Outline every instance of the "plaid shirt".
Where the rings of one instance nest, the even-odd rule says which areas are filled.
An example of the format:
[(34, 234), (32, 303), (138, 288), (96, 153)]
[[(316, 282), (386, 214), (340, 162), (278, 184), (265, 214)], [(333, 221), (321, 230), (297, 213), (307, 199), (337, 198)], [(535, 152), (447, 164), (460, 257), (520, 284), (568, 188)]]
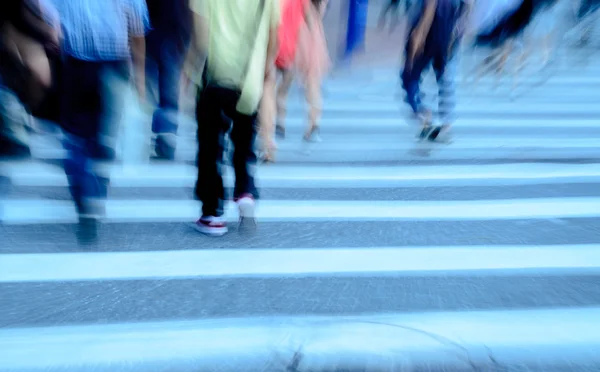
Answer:
[(81, 60), (96, 61), (108, 61), (129, 59), (129, 36), (144, 36), (149, 28), (149, 17), (145, 0), (53, 0), (61, 18), (64, 37), (64, 49), (67, 54)]

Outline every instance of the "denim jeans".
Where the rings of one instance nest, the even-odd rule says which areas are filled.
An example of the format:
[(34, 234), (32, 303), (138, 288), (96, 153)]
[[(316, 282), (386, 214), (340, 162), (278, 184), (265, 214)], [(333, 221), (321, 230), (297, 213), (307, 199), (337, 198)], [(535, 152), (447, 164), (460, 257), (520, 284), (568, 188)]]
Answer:
[(443, 124), (452, 124), (455, 118), (455, 83), (458, 61), (457, 55), (447, 59), (441, 56), (421, 55), (415, 59), (410, 67), (406, 63), (401, 75), (402, 84), (407, 96), (407, 101), (414, 113), (419, 115), (425, 108), (421, 102), (420, 81), (423, 73), (431, 63), (435, 73), (438, 86), (438, 115)]
[(115, 112), (114, 95), (119, 93), (111, 90), (107, 85), (111, 82), (110, 77), (117, 75), (127, 78), (128, 66), (127, 61), (84, 61), (72, 58), (68, 58), (65, 63), (65, 72), (63, 77), (61, 109), (61, 124), (65, 132), (64, 147), (67, 152), (67, 157), (64, 162), (64, 168), (68, 178), (70, 191), (79, 213), (84, 214), (95, 214), (100, 213), (96, 207), (98, 201), (106, 198), (108, 181), (99, 176), (96, 164), (97, 159), (101, 157), (99, 153), (103, 136), (108, 132), (112, 132), (116, 124), (115, 119), (119, 116)]
[(178, 125), (179, 98), (180, 80), (185, 50), (181, 45), (181, 41), (174, 36), (164, 35), (159, 30), (154, 30), (149, 33), (147, 37), (148, 56), (147, 71), (148, 83), (157, 88), (158, 92), (158, 97), (157, 108), (153, 116), (152, 127), (153, 134), (177, 134)]

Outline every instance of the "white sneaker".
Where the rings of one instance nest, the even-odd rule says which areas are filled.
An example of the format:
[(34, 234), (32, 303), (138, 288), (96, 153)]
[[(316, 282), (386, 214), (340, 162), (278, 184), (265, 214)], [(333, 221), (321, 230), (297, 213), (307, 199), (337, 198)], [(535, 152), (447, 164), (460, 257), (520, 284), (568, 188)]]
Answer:
[(255, 219), (255, 211), (256, 203), (254, 197), (250, 194), (244, 194), (235, 200), (238, 205), (240, 220), (249, 219)]

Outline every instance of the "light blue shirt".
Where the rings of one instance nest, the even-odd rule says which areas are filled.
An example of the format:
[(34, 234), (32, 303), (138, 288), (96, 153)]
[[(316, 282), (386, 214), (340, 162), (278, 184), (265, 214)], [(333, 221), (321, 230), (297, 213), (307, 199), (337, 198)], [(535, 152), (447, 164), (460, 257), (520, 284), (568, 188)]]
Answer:
[(143, 36), (149, 30), (149, 20), (148, 11), (145, 0), (53, 0), (60, 16), (64, 37), (64, 49), (67, 54), (81, 60), (96, 61), (105, 61), (124, 60), (130, 58), (129, 41), (129, 36)]

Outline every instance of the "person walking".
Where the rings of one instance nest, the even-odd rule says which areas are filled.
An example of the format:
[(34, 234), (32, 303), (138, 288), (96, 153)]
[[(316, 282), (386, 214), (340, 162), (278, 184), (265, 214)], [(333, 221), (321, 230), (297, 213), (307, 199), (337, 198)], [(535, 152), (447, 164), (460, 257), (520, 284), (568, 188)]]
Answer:
[[(280, 25), (278, 29), (278, 50), (275, 62), (276, 70), (276, 75), (274, 79), (269, 79), (265, 82), (264, 93), (259, 115), (261, 136), (263, 144), (263, 155), (261, 160), (265, 162), (274, 162), (276, 147), (273, 137), (274, 132), (281, 139), (285, 138), (285, 131), (286, 103), (290, 89), (294, 79), (295, 63), (301, 27), (303, 26), (310, 11), (310, 0), (281, 0), (281, 6), (282, 12)], [(275, 131), (273, 128), (275, 119)]]
[[(407, 96), (407, 101), (414, 113), (420, 119), (422, 127), (418, 138), (434, 141), (448, 141), (448, 132), (454, 120), (455, 94), (455, 83), (458, 45), (466, 25), (466, 18), (469, 13), (471, 4), (460, 0), (422, 0), (410, 25), (406, 46), (405, 64), (401, 76), (402, 84)], [(431, 64), (435, 72), (439, 91), (439, 116), (442, 126), (433, 126), (433, 113), (422, 103), (419, 85), (422, 73), (427, 69)]]
[[(294, 69), (303, 84), (306, 101), (309, 107), (307, 127), (302, 138), (305, 143), (321, 142), (319, 122), (322, 110), (321, 82), (329, 70), (331, 64), (323, 24), (323, 19), (329, 0), (310, 0), (303, 3), (302, 23), (299, 28), (295, 48)], [(285, 129), (284, 120), (286, 112), (287, 93), (294, 77), (289, 67), (283, 75), (282, 82), (278, 88), (276, 100), (277, 104), (277, 114), (276, 133), (281, 138), (285, 138)]]
[(76, 1), (55, 1), (62, 21), (64, 33), (64, 52), (65, 56), (61, 97), (61, 124), (65, 133), (64, 146), (68, 153), (63, 165), (68, 178), (69, 186), (79, 217), (78, 237), (83, 243), (96, 239), (98, 222), (104, 211), (103, 202), (107, 195), (108, 179), (100, 176), (97, 169), (96, 160), (101, 157), (102, 137), (113, 126), (119, 114), (117, 104), (120, 100), (112, 97), (123, 92), (114, 92), (108, 84), (116, 78), (128, 80), (130, 76), (129, 65), (132, 60), (136, 88), (140, 97), (145, 96), (145, 45), (144, 36), (149, 27), (148, 9), (144, 0), (80, 0)]
[[(277, 29), (280, 19), (280, 6), (278, 0), (192, 0), (190, 4), (194, 15), (194, 29), (193, 38), (185, 69), (189, 77), (199, 84), (197, 96), (196, 115), (198, 126), (197, 136), (199, 149), (197, 160), (198, 172), (194, 196), (202, 202), (201, 216), (195, 224), (198, 231), (211, 236), (221, 236), (229, 231), (224, 216), (224, 203), (226, 199), (222, 175), (223, 150), (224, 136), (227, 131), (234, 148), (232, 161), (235, 175), (233, 197), (238, 206), (241, 221), (255, 218), (255, 201), (260, 197), (253, 174), (257, 159), (254, 147), (256, 132), (257, 110), (262, 97), (265, 81), (274, 78), (274, 65), (277, 49)], [(199, 54), (206, 57), (202, 74), (197, 63)], [(202, 76), (200, 80), (194, 78)]]

